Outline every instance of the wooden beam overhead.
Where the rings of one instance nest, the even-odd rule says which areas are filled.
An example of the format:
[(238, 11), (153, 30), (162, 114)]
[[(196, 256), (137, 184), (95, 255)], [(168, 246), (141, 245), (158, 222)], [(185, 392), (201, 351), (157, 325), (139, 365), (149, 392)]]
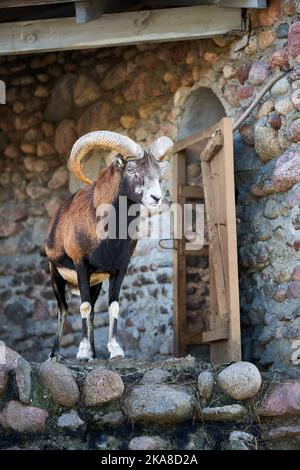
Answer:
[(98, 18), (105, 12), (108, 2), (107, 0), (86, 0), (82, 1), (78, 1), (75, 3), (76, 23), (80, 24), (89, 22)]
[(1, 24), (0, 33), (0, 55), (18, 53), (26, 53), (61, 50), (66, 50), (116, 46), (150, 42), (161, 42), (187, 40), (211, 37), (217, 35), (222, 35), (231, 31), (242, 30), (241, 9), (223, 8), (215, 6), (197, 6), (168, 9), (110, 14), (106, 14), (87, 24), (76, 24), (73, 18), (65, 18), (36, 21), (5, 23)]
[(0, 0), (0, 8), (10, 8), (27, 7), (41, 5), (65, 3), (73, 3), (74, 0)]
[[(162, 7), (167, 6), (185, 6), (208, 5), (216, 5), (222, 7), (253, 8), (267, 8), (267, 0), (160, 0), (162, 1), (154, 0), (148, 0), (140, 2), (142, 5), (145, 4), (149, 6), (161, 4)], [(75, 0), (0, 0), (0, 8), (14, 8), (18, 7), (53, 4), (64, 3), (71, 3)], [(90, 0), (85, 2), (82, 0), (82, 3), (111, 3), (111, 2), (100, 0)]]

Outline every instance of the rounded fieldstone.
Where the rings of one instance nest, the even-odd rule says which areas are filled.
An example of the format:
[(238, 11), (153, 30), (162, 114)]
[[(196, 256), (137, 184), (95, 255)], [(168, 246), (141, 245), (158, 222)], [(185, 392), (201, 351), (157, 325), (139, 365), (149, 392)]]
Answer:
[(300, 380), (295, 380), (290, 380), (283, 383), (279, 383), (274, 386), (267, 394), (264, 398), (257, 413), (261, 416), (299, 416), (300, 412)]
[(183, 422), (191, 418), (193, 410), (193, 396), (183, 389), (173, 386), (155, 384), (133, 387), (126, 397), (124, 404), (124, 410), (128, 417), (133, 421), (148, 423), (163, 424), (169, 424)]
[(282, 96), (276, 100), (274, 107), (277, 112), (278, 113), (285, 116), (289, 114), (290, 112), (294, 110), (294, 105), (290, 97), (288, 96)]
[(247, 410), (245, 407), (238, 404), (233, 404), (231, 405), (227, 405), (215, 407), (206, 407), (201, 410), (202, 418), (205, 421), (212, 421), (216, 422), (221, 421), (244, 421), (247, 416)]
[(219, 373), (217, 380), (219, 386), (222, 392), (237, 400), (242, 400), (254, 397), (259, 390), (262, 382), (261, 376), (259, 371), (255, 365), (249, 362), (243, 361), (232, 364)]
[(285, 191), (291, 188), (292, 186), (300, 181), (300, 153), (296, 150), (287, 150), (277, 159), (274, 170), (273, 174), (272, 181), (274, 188), (278, 191)]
[(284, 77), (276, 82), (272, 87), (270, 91), (272, 96), (279, 96), (288, 93), (290, 86), (288, 81), (286, 77)]
[(291, 97), (291, 100), (293, 104), (297, 110), (300, 110), (300, 90), (298, 89), (297, 89), (292, 93)]
[(288, 130), (287, 137), (288, 135), (289, 140), (295, 143), (299, 141), (300, 139), (300, 119), (296, 119), (291, 125)]
[(255, 149), (257, 153), (260, 157), (262, 161), (267, 161), (281, 154), (281, 148), (279, 144), (277, 131), (275, 129), (264, 126), (264, 120), (257, 122), (255, 126), (254, 133), (255, 145)]
[(252, 65), (250, 70), (248, 80), (254, 85), (259, 85), (265, 82), (265, 81), (270, 74), (271, 70), (268, 64), (262, 61), (254, 61)]
[(70, 410), (72, 411), (64, 413), (58, 418), (57, 425), (58, 427), (63, 429), (75, 431), (84, 425), (84, 421), (80, 418), (78, 414), (75, 410)]
[(141, 436), (133, 438), (129, 443), (128, 448), (130, 450), (163, 450), (167, 447), (165, 442), (158, 436)]
[(289, 24), (287, 23), (281, 23), (276, 30), (276, 33), (277, 37), (281, 39), (289, 37), (288, 36), (289, 28)]
[(119, 399), (123, 395), (124, 389), (124, 384), (120, 376), (115, 372), (110, 370), (99, 368), (95, 368), (86, 376), (83, 387), (83, 401), (86, 406), (90, 406), (101, 405), (108, 402)]
[(68, 368), (61, 364), (48, 360), (41, 364), (39, 370), (39, 374), (41, 381), (45, 387), (49, 389), (53, 400), (57, 403), (68, 408), (72, 407), (78, 402), (79, 398), (79, 390), (76, 382), (71, 372)]
[(16, 401), (10, 401), (6, 406), (2, 412), (0, 416), (0, 422), (3, 427), (18, 432), (29, 432), (31, 433), (36, 432), (40, 433), (44, 431), (46, 420), (49, 416), (47, 411), (43, 409), (35, 407), (28, 406)]
[(214, 377), (212, 373), (208, 371), (204, 371), (199, 374), (198, 379), (198, 390), (201, 398), (205, 400), (209, 400), (211, 397), (213, 392), (214, 382)]
[(100, 96), (100, 89), (96, 82), (94, 82), (91, 78), (84, 75), (79, 75), (75, 84), (73, 92), (73, 98), (74, 102), (77, 107), (83, 107), (88, 105), (97, 100)]
[(16, 386), (17, 386), (18, 396), (19, 400), (24, 403), (29, 403), (31, 395), (31, 369), (30, 364), (15, 351), (6, 346), (5, 351), (5, 359), (6, 361), (5, 366), (7, 371), (14, 370)]

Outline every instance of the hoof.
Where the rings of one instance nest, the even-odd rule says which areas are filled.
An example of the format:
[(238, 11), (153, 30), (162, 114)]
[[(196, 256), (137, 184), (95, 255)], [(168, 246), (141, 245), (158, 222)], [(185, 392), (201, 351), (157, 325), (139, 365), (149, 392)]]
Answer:
[(86, 338), (82, 340), (79, 346), (79, 349), (76, 358), (80, 361), (88, 361), (93, 360), (93, 355), (90, 343)]
[(109, 344), (108, 345), (108, 350), (110, 354), (110, 359), (113, 359), (119, 357), (125, 357), (124, 352), (120, 345), (116, 342), (113, 343)]

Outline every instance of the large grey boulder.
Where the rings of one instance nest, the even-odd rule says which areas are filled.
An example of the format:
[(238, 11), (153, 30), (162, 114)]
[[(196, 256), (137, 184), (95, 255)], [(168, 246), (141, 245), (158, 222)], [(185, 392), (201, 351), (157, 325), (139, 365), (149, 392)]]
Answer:
[(124, 385), (122, 379), (120, 375), (113, 371), (98, 367), (94, 369), (86, 376), (83, 387), (83, 401), (86, 406), (92, 406), (101, 405), (120, 398), (123, 394), (124, 390)]
[(42, 383), (49, 391), (54, 401), (58, 404), (71, 409), (79, 401), (79, 389), (71, 371), (64, 365), (48, 360), (41, 364), (39, 371), (39, 376)]
[(146, 423), (165, 424), (178, 423), (186, 421), (192, 417), (194, 405), (194, 399), (192, 395), (183, 389), (175, 386), (156, 384), (148, 384), (135, 387), (133, 387), (127, 396), (124, 403), (124, 410), (128, 417), (133, 421), (140, 421)]
[(226, 368), (218, 374), (217, 381), (222, 392), (237, 400), (242, 400), (254, 397), (260, 389), (262, 381), (260, 372), (254, 364), (245, 361), (241, 361), (233, 364)]

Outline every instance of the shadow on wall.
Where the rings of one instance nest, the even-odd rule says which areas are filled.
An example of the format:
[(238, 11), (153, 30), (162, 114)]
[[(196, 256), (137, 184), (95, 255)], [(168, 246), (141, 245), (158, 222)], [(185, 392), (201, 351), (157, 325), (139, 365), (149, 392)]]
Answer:
[[(208, 328), (209, 303), (209, 279), (208, 258), (203, 256), (188, 256), (186, 263), (187, 289), (187, 322), (188, 328), (194, 331), (200, 331)], [(187, 99), (184, 107), (185, 109), (179, 127), (177, 140), (183, 139), (216, 123), (223, 117), (226, 116), (225, 110), (221, 102), (212, 90), (206, 87), (201, 87), (194, 91)], [(187, 153), (187, 184), (195, 186), (202, 184), (200, 162), (198, 154), (190, 150)], [(191, 346), (187, 352), (197, 357), (209, 361), (209, 345)]]
[(185, 138), (198, 131), (200, 131), (214, 124), (226, 115), (223, 105), (215, 94), (210, 88), (204, 87), (200, 87), (191, 94), (186, 101), (185, 108), (179, 127), (178, 140)]

